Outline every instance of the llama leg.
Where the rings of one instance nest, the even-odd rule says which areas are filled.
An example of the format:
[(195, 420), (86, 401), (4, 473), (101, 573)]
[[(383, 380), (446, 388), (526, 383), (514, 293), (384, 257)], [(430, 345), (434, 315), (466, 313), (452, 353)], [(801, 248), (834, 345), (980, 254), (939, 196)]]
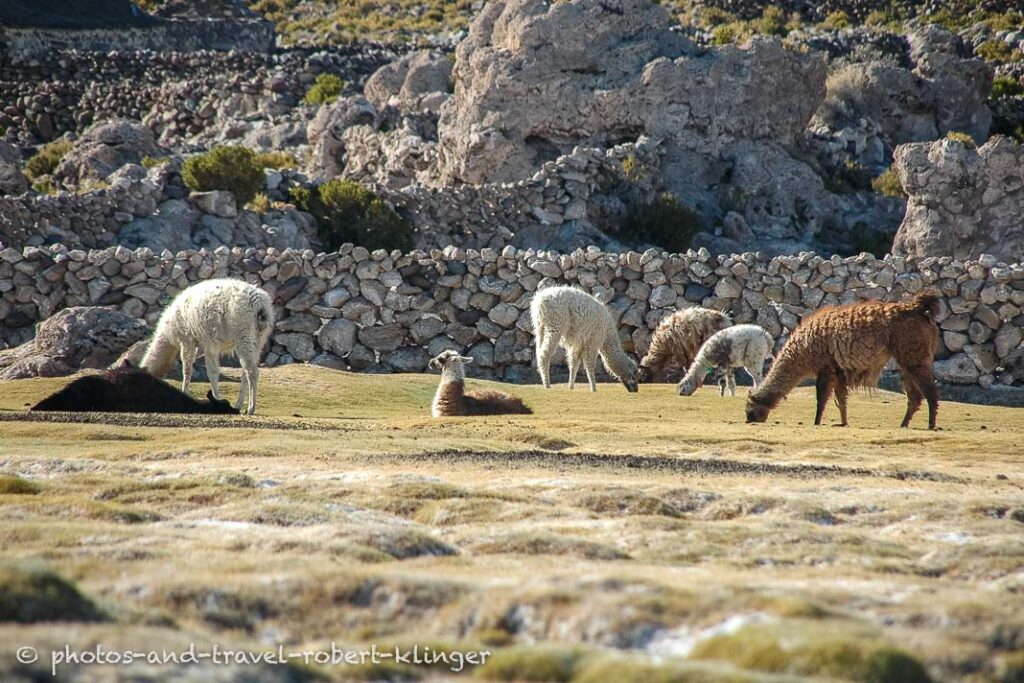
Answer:
[(576, 377), (577, 377), (581, 361), (580, 353), (569, 348), (566, 351), (568, 370), (569, 371), (568, 386), (570, 390), (574, 389)]
[[(929, 429), (935, 430), (936, 424), (939, 396), (931, 368), (923, 366), (914, 366), (903, 369), (905, 385), (908, 375), (920, 394), (927, 400), (929, 409)], [(909, 426), (909, 419), (911, 415), (907, 415), (902, 426)], [(909, 403), (910, 397), (908, 392), (908, 414), (910, 408)]]
[(753, 387), (754, 389), (758, 388), (763, 381), (763, 377), (762, 372), (760, 367), (754, 366), (753, 368), (749, 367), (745, 368), (750, 375), (753, 381)]
[(219, 350), (213, 347), (207, 347), (204, 351), (206, 369), (213, 396), (220, 401), (219, 386)]
[(849, 393), (849, 389), (844, 379), (841, 376), (836, 383), (835, 392), (836, 401), (840, 414), (841, 422), (840, 426), (848, 426), (847, 413), (847, 398)]
[(192, 376), (194, 363), (198, 352), (198, 348), (188, 344), (183, 344), (180, 348), (182, 379), (181, 391), (188, 395)]
[(923, 395), (917, 384), (917, 380), (906, 370), (902, 370), (902, 380), (907, 398), (907, 408), (900, 427), (905, 428), (909, 427), (910, 422), (918, 410), (923, 399)]
[(816, 387), (817, 405), (815, 420), (815, 426), (820, 426), (825, 408), (833, 390), (834, 376), (830, 371), (824, 370), (817, 375)]
[(239, 358), (243, 373), (239, 396), (235, 407), (240, 410), (244, 400), (247, 398), (246, 414), (252, 415), (255, 411), (259, 369), (258, 364), (258, 353), (253, 349), (239, 349)]
[(537, 366), (544, 388), (550, 388), (549, 371), (550, 373), (550, 362), (561, 336), (559, 333), (544, 330), (542, 339), (539, 338), (537, 349)]
[(596, 368), (599, 351), (597, 348), (592, 349), (588, 348), (583, 351), (583, 361), (591, 392), (596, 392)]
[(727, 384), (729, 392), (731, 397), (735, 397), (736, 393), (735, 371), (732, 367), (727, 370)]

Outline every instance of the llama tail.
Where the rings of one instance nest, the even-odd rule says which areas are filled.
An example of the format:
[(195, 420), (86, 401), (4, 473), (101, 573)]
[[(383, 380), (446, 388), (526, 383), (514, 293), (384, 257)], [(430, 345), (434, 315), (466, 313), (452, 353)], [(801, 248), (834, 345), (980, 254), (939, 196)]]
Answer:
[(924, 292), (916, 295), (910, 300), (909, 305), (914, 312), (922, 314), (933, 320), (939, 315), (940, 306), (939, 308), (940, 301), (939, 297), (933, 292)]
[(256, 329), (258, 338), (265, 341), (273, 328), (275, 315), (270, 297), (262, 289), (254, 293), (250, 302), (251, 308), (255, 311)]
[(141, 367), (157, 378), (161, 378), (167, 375), (174, 363), (179, 349), (179, 345), (171, 341), (163, 330), (158, 328), (141, 362)]

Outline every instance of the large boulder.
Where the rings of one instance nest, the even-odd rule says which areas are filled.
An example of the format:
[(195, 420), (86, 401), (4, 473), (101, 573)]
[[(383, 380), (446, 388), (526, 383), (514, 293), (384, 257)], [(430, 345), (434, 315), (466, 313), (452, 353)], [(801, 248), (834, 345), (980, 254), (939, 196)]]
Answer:
[(133, 220), (120, 231), (118, 240), (119, 244), (131, 249), (147, 247), (158, 253), (166, 249), (172, 252), (193, 248), (193, 230), (199, 223), (201, 215), (186, 199), (170, 199), (160, 204), (154, 214)]
[(1024, 261), (1024, 224), (1020, 221), (1024, 211), (1024, 148), (1010, 138), (996, 136), (977, 150), (958, 141), (949, 140), (903, 145), (896, 149), (894, 163), (903, 187), (909, 196), (907, 210), (894, 242), (894, 254), (917, 256), (949, 256), (959, 259), (977, 258), (985, 253), (1008, 263)]
[(140, 123), (127, 120), (116, 120), (97, 123), (87, 129), (63, 158), (53, 174), (54, 180), (70, 186), (76, 186), (88, 181), (101, 181), (126, 164), (138, 164), (147, 156), (160, 156), (162, 153), (151, 130)]
[(365, 98), (380, 111), (391, 105), (402, 111), (418, 112), (425, 108), (435, 108), (446, 99), (451, 87), (452, 63), (445, 55), (428, 50), (421, 50), (409, 54), (382, 67), (367, 80), (364, 90)]
[(380, 118), (374, 106), (363, 97), (346, 97), (328, 105), (321, 106), (313, 120), (308, 125), (306, 133), (311, 149), (308, 169), (311, 176), (315, 178), (329, 178), (340, 175), (345, 165), (345, 145), (343, 140), (344, 132), (353, 126), (368, 126), (375, 131), (380, 125)]
[(0, 380), (42, 377), (64, 376), (85, 368), (105, 368), (132, 346), (149, 335), (150, 330), (145, 321), (126, 315), (115, 307), (71, 307), (61, 311), (39, 324), (34, 339), (14, 349), (0, 352)]
[(805, 246), (836, 213), (836, 200), (813, 169), (790, 152), (798, 148), (808, 122), (824, 96), (826, 67), (822, 57), (786, 49), (779, 40), (759, 37), (744, 47), (730, 46), (699, 52), (685, 37), (671, 30), (673, 23), (664, 7), (643, 0), (546, 2), (542, 0), (499, 0), (486, 4), (458, 49), (454, 70), (455, 94), (442, 108), (438, 129), (438, 182), (478, 184), (515, 181), (532, 176), (541, 165), (582, 145), (608, 147), (644, 136), (660, 141), (663, 154), (658, 172), (662, 183), (714, 225), (730, 210), (742, 215), (755, 235)]
[(817, 137), (828, 139), (839, 154), (851, 154), (861, 163), (878, 172), (888, 165), (893, 148), (900, 144), (933, 140), (950, 132), (963, 132), (971, 135), (979, 145), (987, 139), (992, 117), (986, 102), (990, 93), (994, 72), (983, 60), (968, 57), (967, 50), (958, 36), (935, 25), (926, 25), (909, 32), (908, 41), (910, 48), (906, 67), (886, 61), (853, 62), (841, 67), (829, 76), (827, 96), (816, 113), (812, 129)]

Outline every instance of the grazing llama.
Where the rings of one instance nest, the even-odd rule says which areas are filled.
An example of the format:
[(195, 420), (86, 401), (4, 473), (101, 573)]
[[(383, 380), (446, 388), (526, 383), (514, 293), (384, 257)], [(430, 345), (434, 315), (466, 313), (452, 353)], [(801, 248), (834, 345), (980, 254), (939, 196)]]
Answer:
[(755, 389), (762, 382), (764, 362), (769, 357), (775, 342), (770, 334), (758, 325), (745, 324), (727, 328), (712, 335), (700, 348), (695, 359), (677, 388), (678, 394), (682, 396), (690, 396), (703, 384), (708, 373), (720, 368), (725, 373), (724, 382), (721, 386), (720, 395), (724, 396), (725, 389), (727, 384), (731, 396), (735, 396), (736, 389), (734, 368), (743, 366), (753, 379)]
[(465, 393), (465, 372), (464, 365), (472, 362), (472, 357), (464, 357), (452, 350), (445, 350), (429, 362), (429, 367), (439, 370), (443, 375), (432, 405), (432, 417), (513, 414), (531, 414), (532, 410), (519, 398), (499, 392), (487, 390)]
[(676, 372), (684, 372), (692, 363), (702, 345), (715, 333), (731, 326), (732, 322), (728, 316), (717, 310), (700, 307), (693, 307), (675, 312), (661, 320), (653, 336), (647, 353), (640, 363), (641, 380), (645, 382), (666, 382)]
[(182, 369), (182, 392), (188, 393), (193, 365), (199, 350), (203, 350), (207, 372), (213, 395), (219, 399), (219, 357), (234, 350), (238, 357), (243, 373), (239, 395), (235, 407), (240, 409), (248, 397), (247, 414), (255, 413), (260, 353), (273, 328), (274, 314), (269, 295), (260, 288), (236, 279), (212, 279), (195, 284), (179, 294), (161, 316), (151, 343), (142, 361), (142, 366), (156, 377), (164, 377), (173, 364), (176, 355), (180, 354)]
[(907, 397), (907, 410), (900, 427), (907, 427), (924, 398), (928, 400), (930, 429), (935, 429), (939, 395), (933, 377), (932, 365), (938, 338), (938, 328), (934, 320), (940, 300), (933, 294), (924, 293), (900, 303), (867, 302), (821, 309), (803, 320), (789, 338), (762, 385), (749, 396), (746, 410), (747, 422), (765, 422), (770, 411), (799, 383), (807, 377), (816, 377), (817, 401), (815, 425), (820, 425), (826, 404), (834, 390), (842, 427), (847, 425), (847, 397), (851, 387), (874, 387), (889, 358), (894, 358), (901, 369)]
[(35, 405), (31, 410), (36, 411), (119, 412), (144, 413), (175, 413), (238, 414), (238, 410), (225, 401), (216, 399), (210, 391), (207, 402), (199, 401), (179, 391), (163, 381), (126, 361), (116, 368), (77, 378), (61, 389)]
[(596, 391), (596, 364), (599, 354), (607, 370), (621, 381), (629, 392), (638, 392), (638, 370), (636, 365), (623, 349), (614, 320), (605, 306), (593, 296), (577, 288), (565, 286), (553, 286), (535, 293), (531, 305), (531, 315), (534, 329), (538, 370), (545, 388), (550, 388), (549, 374), (551, 358), (559, 344), (565, 349), (569, 371), (569, 388), (573, 390), (580, 365), (584, 365), (591, 391)]

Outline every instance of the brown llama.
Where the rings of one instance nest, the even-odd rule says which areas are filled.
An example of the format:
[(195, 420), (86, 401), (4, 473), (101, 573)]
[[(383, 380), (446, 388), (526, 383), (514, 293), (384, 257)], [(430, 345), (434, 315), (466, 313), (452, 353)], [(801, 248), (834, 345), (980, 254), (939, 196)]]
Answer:
[(199, 401), (179, 391), (163, 381), (125, 361), (122, 365), (106, 371), (77, 378), (61, 389), (33, 406), (31, 411), (111, 412), (158, 413), (238, 414), (239, 410), (231, 406), (229, 402), (216, 399), (210, 391), (206, 402)]
[(464, 365), (472, 362), (472, 357), (464, 357), (452, 350), (445, 350), (429, 362), (430, 367), (441, 371), (442, 379), (435, 396), (432, 408), (432, 417), (513, 414), (531, 414), (532, 410), (519, 398), (499, 392), (488, 390), (465, 392), (465, 372)]
[(820, 425), (826, 404), (834, 391), (843, 427), (847, 425), (847, 398), (851, 387), (874, 387), (889, 358), (894, 358), (902, 372), (908, 407), (900, 427), (907, 427), (925, 398), (929, 408), (929, 429), (935, 429), (939, 395), (933, 377), (933, 360), (939, 333), (934, 319), (938, 312), (939, 298), (932, 293), (921, 293), (907, 301), (895, 303), (867, 302), (822, 309), (805, 318), (788, 339), (763, 384), (749, 395), (746, 410), (746, 422), (763, 422), (783, 398), (805, 378), (816, 377), (817, 408), (814, 425)]
[(648, 351), (640, 363), (640, 379), (644, 382), (665, 382), (685, 372), (692, 364), (701, 346), (714, 334), (732, 325), (732, 322), (728, 316), (717, 310), (700, 307), (692, 307), (674, 312), (661, 320), (652, 338)]

